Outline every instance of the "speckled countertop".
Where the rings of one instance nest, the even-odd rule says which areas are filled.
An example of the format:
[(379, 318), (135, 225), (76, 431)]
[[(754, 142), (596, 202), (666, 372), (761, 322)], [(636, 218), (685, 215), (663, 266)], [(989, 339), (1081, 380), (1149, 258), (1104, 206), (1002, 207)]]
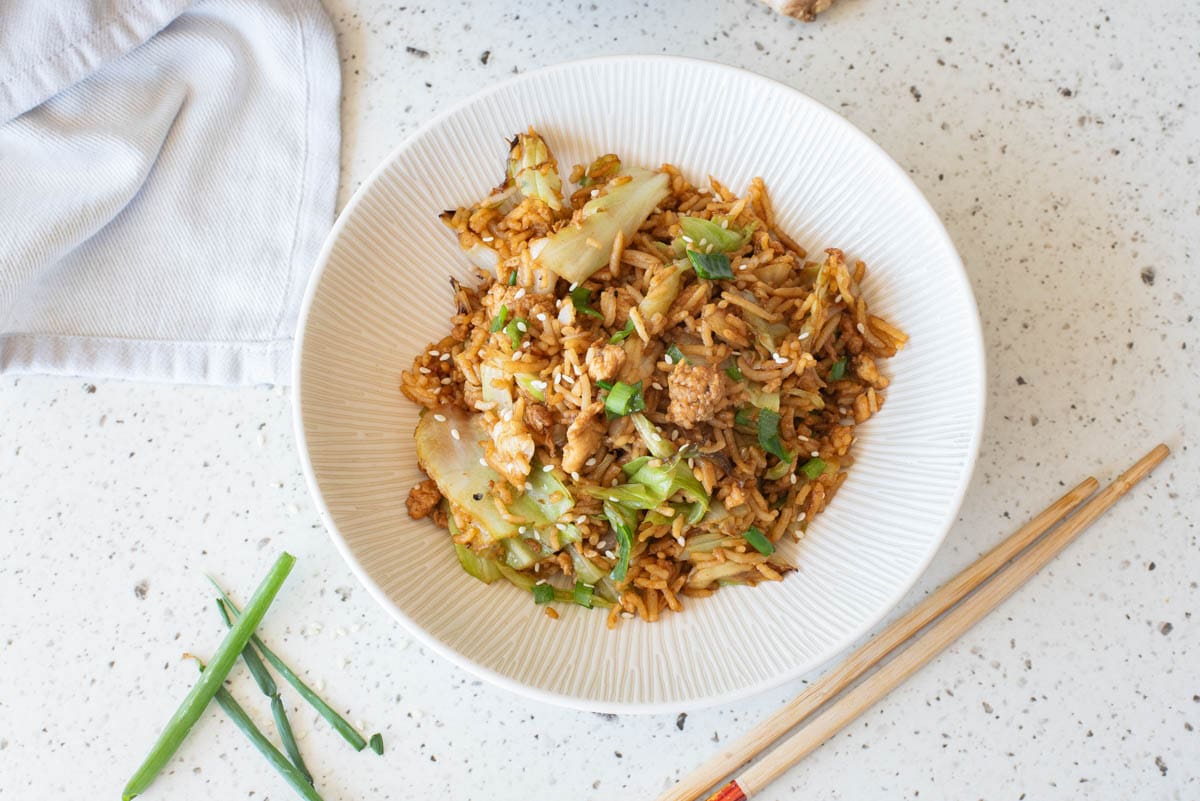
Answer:
[[(431, 113), (508, 74), (576, 57), (617, 52), (670, 52), (741, 65), (799, 88), (850, 118), (907, 169), (945, 221), (966, 263), (983, 318), (989, 361), (989, 413), (977, 475), (948, 542), (907, 602), (947, 578), (1057, 494), (1060, 480), (1111, 476), (1159, 438), (1176, 449), (1171, 460), (1032, 583), (907, 684), (762, 794), (762, 799), (1194, 799), (1200, 797), (1200, 543), (1200, 464), (1194, 444), (1200, 391), (1200, 280), (1193, 275), (1200, 244), (1200, 10), (1185, 3), (1024, 3), (844, 0), (816, 25), (791, 23), (754, 2), (527, 4), (503, 13), (501, 3), (333, 1), (345, 81), (342, 203), (372, 166)], [(327, 539), (302, 483), (285, 394), (276, 389), (218, 390), (42, 378), (6, 379), (0, 392), (0, 796), (26, 799), (113, 798), (194, 674), (178, 661), (181, 650), (212, 648), (221, 633), (201, 577), (209, 570), (245, 593), (283, 547), (301, 559), (267, 624), (268, 634), (339, 706), (387, 739), (387, 756), (354, 755), (305, 708), (293, 716), (326, 799), (646, 799), (799, 690), (799, 683), (736, 705), (682, 715), (614, 718), (544, 706), (487, 686), (418, 646), (359, 588)], [(208, 713), (147, 798), (291, 798), (291, 793), (223, 716)], [(240, 673), (233, 689), (248, 702), (257, 692)]]

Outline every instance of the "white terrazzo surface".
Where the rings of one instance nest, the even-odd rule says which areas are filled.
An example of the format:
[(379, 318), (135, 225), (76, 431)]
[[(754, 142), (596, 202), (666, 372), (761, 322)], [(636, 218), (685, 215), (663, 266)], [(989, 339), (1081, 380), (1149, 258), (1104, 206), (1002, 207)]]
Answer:
[[(762, 799), (1200, 799), (1200, 543), (1200, 460), (1196, 455), (1200, 282), (1192, 273), (1200, 247), (1200, 11), (1188, 3), (1021, 3), (845, 0), (819, 23), (807, 26), (776, 17), (755, 2), (544, 4), (504, 13), (498, 4), (334, 1), (345, 81), (343, 201), (377, 161), (431, 113), (508, 74), (571, 58), (613, 52), (670, 52), (740, 65), (800, 88), (864, 129), (907, 169), (943, 217), (966, 263), (981, 308), (989, 357), (989, 414), (979, 467), (956, 527), (912, 598), (943, 581), (1082, 475), (1111, 476), (1157, 439), (1175, 447), (1174, 457), (1041, 576), (906, 685), (762, 794)], [(301, 559), (265, 626), (267, 637), (354, 719), (385, 733), (386, 757), (352, 753), (304, 707), (293, 714), (325, 799), (645, 799), (800, 690), (797, 684), (738, 705), (679, 716), (610, 718), (535, 704), (485, 685), (419, 647), (367, 597), (338, 558), (306, 496), (291, 435), (288, 398), (276, 389), (218, 390), (42, 378), (0, 378), (0, 797), (21, 799), (114, 798), (195, 673), (178, 659), (186, 648), (209, 653), (222, 632), (201, 576), (212, 571), (245, 595), (282, 547)], [(222, 715), (206, 716), (146, 799), (289, 798), (293, 795)], [(268, 722), (251, 681), (239, 670), (233, 692)]]

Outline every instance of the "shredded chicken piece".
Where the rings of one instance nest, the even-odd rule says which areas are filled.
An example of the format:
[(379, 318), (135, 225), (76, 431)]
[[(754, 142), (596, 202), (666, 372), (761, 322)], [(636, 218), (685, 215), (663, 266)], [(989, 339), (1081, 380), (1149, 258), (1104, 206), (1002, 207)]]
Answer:
[(616, 379), (625, 363), (626, 357), (624, 349), (618, 345), (605, 344), (598, 349), (594, 347), (588, 350), (586, 360), (588, 373), (594, 381), (612, 381)]
[(692, 365), (685, 362), (674, 367), (668, 378), (670, 401), (668, 409), (668, 419), (686, 429), (690, 429), (697, 423), (711, 420), (722, 408), (726, 401), (724, 384), (720, 373), (709, 365)]
[(889, 380), (880, 374), (873, 358), (866, 354), (861, 354), (855, 358), (855, 369), (858, 376), (878, 390), (882, 390), (888, 386)]
[(489, 465), (498, 472), (515, 487), (523, 487), (531, 468), (531, 463), (535, 450), (535, 443), (524, 421), (524, 401), (520, 400), (513, 407), (511, 417), (498, 419), (491, 429), (492, 439), (485, 446), (485, 457)]
[(846, 455), (854, 440), (854, 427), (845, 425), (835, 425), (830, 430), (828, 438), (837, 455), (842, 456)]
[(435, 510), (442, 498), (435, 482), (431, 479), (427, 479), (411, 488), (406, 503), (407, 511), (412, 519), (421, 519), (427, 517)]
[(593, 455), (600, 443), (606, 429), (603, 423), (602, 414), (604, 406), (602, 402), (596, 401), (578, 414), (567, 430), (567, 441), (563, 449), (562, 468), (569, 473), (579, 471), (589, 457)]
[(540, 403), (530, 403), (526, 405), (524, 416), (524, 420), (531, 430), (537, 433), (542, 433), (552, 428), (555, 422), (555, 414), (547, 405)]

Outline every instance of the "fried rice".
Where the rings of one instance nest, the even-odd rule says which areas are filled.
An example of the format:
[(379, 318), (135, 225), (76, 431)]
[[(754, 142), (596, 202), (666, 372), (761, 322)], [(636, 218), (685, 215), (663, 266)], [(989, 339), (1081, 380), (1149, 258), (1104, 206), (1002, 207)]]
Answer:
[(430, 478), (409, 491), (408, 513), (445, 527), (465, 572), (487, 583), (505, 578), (542, 604), (567, 603), (606, 608), (609, 628), (628, 616), (651, 622), (723, 587), (783, 580), (794, 568), (775, 547), (786, 537), (796, 539), (829, 504), (853, 463), (855, 428), (880, 410), (889, 381), (879, 366), (907, 342), (903, 332), (870, 312), (861, 288), (867, 267), (830, 248), (814, 260), (779, 227), (762, 179), (755, 178), (741, 197), (713, 178), (695, 187), (670, 163), (655, 171), (625, 167), (614, 153), (572, 169), (568, 196), (547, 143), (533, 130), (513, 138), (504, 181), (488, 198), (442, 215), (480, 274), (475, 286), (452, 281), (455, 305), (446, 336), (419, 353), (399, 388), (424, 410), (416, 432), (420, 465)]

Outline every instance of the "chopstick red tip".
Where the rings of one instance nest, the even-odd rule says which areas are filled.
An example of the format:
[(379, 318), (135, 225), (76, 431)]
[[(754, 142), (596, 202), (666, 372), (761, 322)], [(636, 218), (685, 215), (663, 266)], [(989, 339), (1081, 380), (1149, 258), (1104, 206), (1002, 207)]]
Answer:
[(747, 797), (735, 779), (722, 787), (709, 797), (706, 801), (746, 801)]

